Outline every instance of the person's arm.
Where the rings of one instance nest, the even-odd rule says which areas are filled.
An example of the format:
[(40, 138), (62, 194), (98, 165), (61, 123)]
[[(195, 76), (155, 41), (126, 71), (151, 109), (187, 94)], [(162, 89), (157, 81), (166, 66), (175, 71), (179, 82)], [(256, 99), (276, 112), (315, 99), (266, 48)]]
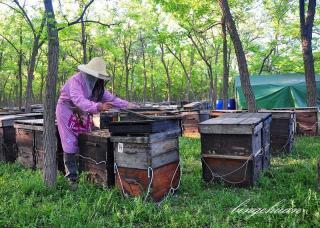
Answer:
[(81, 83), (77, 80), (73, 79), (75, 80), (71, 80), (70, 85), (70, 89), (69, 87), (70, 93), (70, 97), (75, 106), (76, 106), (81, 110), (85, 112), (89, 112), (90, 113), (95, 114), (99, 112), (99, 108), (101, 105), (101, 103), (98, 103), (91, 101), (84, 97), (84, 96)]
[(123, 100), (115, 96), (109, 92), (107, 91), (105, 91), (102, 99), (102, 102), (108, 102), (112, 103), (113, 106), (119, 108), (125, 108), (129, 107), (131, 103), (127, 102), (129, 101)]

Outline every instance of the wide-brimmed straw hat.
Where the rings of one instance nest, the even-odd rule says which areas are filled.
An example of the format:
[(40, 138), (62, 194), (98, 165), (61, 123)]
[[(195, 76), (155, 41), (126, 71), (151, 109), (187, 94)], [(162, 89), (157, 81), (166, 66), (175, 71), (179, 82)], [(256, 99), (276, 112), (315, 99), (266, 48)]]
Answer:
[(103, 80), (107, 80), (107, 81), (111, 80), (111, 79), (110, 75), (109, 77), (106, 71), (106, 64), (104, 60), (100, 57), (95, 57), (87, 64), (83, 64), (78, 66), (78, 68), (79, 70), (95, 77)]

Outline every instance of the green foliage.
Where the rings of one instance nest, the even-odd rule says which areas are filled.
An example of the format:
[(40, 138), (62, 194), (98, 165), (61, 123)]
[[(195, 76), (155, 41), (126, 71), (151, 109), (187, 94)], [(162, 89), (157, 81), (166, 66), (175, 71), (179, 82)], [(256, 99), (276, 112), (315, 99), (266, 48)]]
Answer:
[[(272, 158), (272, 166), (270, 170), (264, 173), (256, 186), (249, 189), (228, 187), (221, 184), (206, 184), (201, 180), (200, 141), (196, 139), (180, 138), (180, 154), (182, 161), (182, 180), (179, 192), (174, 196), (169, 198), (159, 207), (151, 202), (143, 203), (142, 198), (133, 198), (127, 199), (122, 197), (120, 191), (113, 189), (101, 189), (87, 182), (83, 175), (80, 182), (79, 189), (75, 192), (70, 191), (64, 179), (60, 174), (56, 188), (50, 189), (44, 187), (41, 174), (37, 171), (26, 170), (15, 164), (0, 164), (0, 227), (24, 227), (53, 226), (76, 227), (87, 226), (91, 227), (104, 226), (137, 226), (156, 227), (160, 226), (183, 227), (197, 227), (201, 226), (222, 227), (273, 227), (277, 226), (286, 227), (320, 227), (320, 196), (316, 191), (316, 162), (319, 155), (319, 137), (301, 137), (296, 140), (294, 152), (288, 156)], [(269, 208), (283, 199), (282, 208), (301, 208), (305, 211), (298, 215), (287, 215), (267, 214), (250, 216), (232, 213), (231, 210), (249, 198), (248, 208)]]
[[(130, 71), (129, 84), (130, 99), (139, 101), (143, 100), (144, 81), (141, 37), (144, 42), (147, 78), (147, 96), (148, 100), (162, 101), (167, 99), (167, 80), (160, 53), (159, 43), (165, 43), (165, 60), (170, 62), (170, 72), (172, 79), (172, 96), (174, 100), (187, 99), (187, 80), (180, 64), (168, 50), (166, 46), (170, 47), (173, 51), (181, 56), (186, 68), (190, 68), (190, 57), (195, 48), (187, 34), (192, 35), (203, 49), (212, 65), (214, 77), (217, 77), (217, 90), (221, 92), (222, 80), (222, 64), (221, 13), (217, 1), (201, 0), (139, 0), (129, 1), (121, 0), (117, 1), (94, 2), (89, 8), (83, 20), (93, 20), (108, 24), (114, 24), (110, 28), (96, 23), (85, 23), (87, 51), (88, 58), (101, 55), (107, 62), (107, 70), (109, 74), (114, 76), (114, 93), (123, 97), (125, 96), (125, 76), (124, 45), (131, 43), (131, 47), (128, 66)], [(261, 68), (263, 60), (274, 47), (275, 50), (265, 62), (263, 69), (263, 74), (304, 72), (301, 50), (299, 20), (298, 1), (276, 0), (255, 1), (249, 0), (229, 0), (230, 7), (238, 29), (247, 58), (250, 74), (258, 74)], [(26, 76), (34, 37), (26, 21), (20, 14), (0, 3), (0, 34), (10, 40), (12, 44), (23, 52), (23, 93), (26, 86)], [(83, 62), (83, 52), (81, 30), (79, 23), (59, 31), (60, 45), (60, 59), (58, 79), (58, 89), (77, 71), (77, 66)], [(0, 35), (0, 52), (4, 57), (0, 63), (0, 89), (5, 92), (0, 96), (0, 102), (8, 100), (15, 95), (17, 83), (18, 57), (17, 51)], [(198, 100), (207, 99), (209, 91), (208, 67), (196, 50), (191, 77), (192, 85)], [(78, 0), (76, 1), (58, 1), (55, 12), (59, 28), (64, 27), (79, 17), (87, 1)], [(41, 102), (42, 74), (47, 64), (47, 48), (45, 43), (40, 50), (41, 54), (38, 58), (33, 84), (34, 102)], [(25, 8), (38, 31), (43, 15), (43, 2), (39, 0), (27, 2)], [(316, 14), (313, 39), (313, 46), (316, 73), (320, 72), (319, 55), (320, 39), (319, 35), (320, 17)], [(231, 51), (230, 62), (231, 86), (233, 82), (233, 76), (238, 75), (237, 63), (230, 38), (228, 36), (228, 47)], [(151, 84), (151, 76), (154, 80), (154, 89)], [(8, 83), (4, 83), (7, 77), (11, 78)], [(14, 6), (11, 1), (2, 1)], [(228, 96), (233, 96), (232, 87)], [(20, 45), (20, 31), (23, 39)], [(46, 39), (46, 31), (41, 38)], [(107, 88), (113, 89), (110, 83)], [(215, 56), (217, 50), (217, 62)]]

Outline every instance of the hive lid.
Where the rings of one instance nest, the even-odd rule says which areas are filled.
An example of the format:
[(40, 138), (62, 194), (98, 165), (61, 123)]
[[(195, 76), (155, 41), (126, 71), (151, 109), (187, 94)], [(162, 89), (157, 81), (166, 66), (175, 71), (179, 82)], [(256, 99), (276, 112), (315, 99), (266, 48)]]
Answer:
[(212, 113), (237, 113), (248, 112), (248, 110), (213, 110)]
[(26, 117), (15, 115), (3, 115), (5, 116), (0, 116), (0, 127), (6, 127), (13, 126), (15, 120), (23, 119), (27, 118)]
[(124, 120), (133, 120), (137, 119), (142, 120), (164, 120), (175, 119), (179, 119), (182, 117), (176, 112), (175, 112), (164, 110), (144, 110), (140, 109), (139, 111), (133, 111), (133, 109), (121, 109), (120, 116), (121, 121)]
[(201, 102), (193, 102), (191, 103), (186, 104), (182, 107), (187, 108), (196, 108), (201, 105)]
[(43, 126), (44, 120), (42, 119), (30, 119), (26, 120), (19, 120), (15, 121), (14, 126), (16, 128), (21, 129), (25, 129), (34, 130), (43, 131)]
[(288, 119), (292, 118), (292, 114), (294, 114), (294, 111), (292, 110), (259, 110), (259, 112), (264, 113), (270, 113), (272, 114), (272, 118), (275, 119)]
[(200, 114), (203, 115), (201, 114), (205, 115), (209, 115), (211, 112), (211, 110), (200, 110)]
[(262, 120), (260, 121), (265, 120), (271, 117), (273, 115), (270, 113), (263, 113), (265, 112), (257, 113), (249, 113), (245, 112), (247, 113), (226, 113), (219, 117), (222, 118), (259, 118)]
[(295, 108), (294, 111), (297, 112), (319, 112), (319, 108), (317, 107), (302, 107), (300, 108)]
[(116, 134), (139, 134), (148, 133), (146, 134), (161, 132), (173, 129), (179, 128), (179, 121), (175, 120), (167, 119), (161, 119), (157, 120), (147, 120), (127, 121), (123, 121), (111, 123), (109, 125), (109, 130), (113, 135)]
[(5, 112), (0, 112), (0, 116), (11, 115), (15, 114), (15, 113), (4, 111)]
[(241, 117), (237, 118), (218, 118), (210, 119), (199, 124), (199, 127), (200, 133), (209, 134), (254, 134), (260, 130), (261, 130), (263, 124), (261, 120), (261, 118), (244, 118)]
[(39, 118), (43, 117), (43, 114), (41, 113), (24, 113), (22, 114), (17, 114), (18, 116), (29, 117), (34, 117)]
[(110, 133), (108, 129), (105, 129), (101, 130), (96, 130), (89, 132), (82, 133), (80, 134), (82, 137), (89, 138), (93, 137), (98, 138), (110, 138)]

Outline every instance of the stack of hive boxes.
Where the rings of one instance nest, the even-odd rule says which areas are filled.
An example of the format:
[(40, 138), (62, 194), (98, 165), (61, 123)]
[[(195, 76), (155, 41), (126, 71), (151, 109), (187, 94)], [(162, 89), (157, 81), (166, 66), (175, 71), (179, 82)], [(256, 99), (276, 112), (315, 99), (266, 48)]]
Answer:
[(182, 120), (182, 122), (183, 136), (190, 137), (199, 137), (199, 135), (198, 124), (210, 118), (210, 111), (205, 109), (207, 106), (203, 105), (203, 103), (199, 102), (194, 102), (183, 106), (185, 110), (181, 112)]
[(203, 169), (203, 177), (206, 182), (215, 181), (222, 181), (228, 184), (240, 186), (252, 186), (258, 180), (261, 170), (268, 168), (270, 163), (270, 132), (271, 114), (250, 113), (248, 116), (225, 116), (222, 118), (216, 118), (205, 121), (199, 125), (201, 136), (202, 163)]
[[(15, 121), (14, 127), (16, 130), (16, 140), (18, 151), (17, 162), (21, 164), (25, 167), (35, 169), (44, 169), (44, 160), (45, 156), (43, 132), (44, 130), (43, 119), (29, 119), (27, 120), (19, 120)], [(56, 150), (57, 168), (58, 170), (64, 172), (63, 159), (63, 152), (58, 132), (56, 129), (56, 134), (57, 152)]]
[(293, 147), (295, 131), (296, 121), (296, 115), (294, 111), (288, 110), (261, 110), (258, 112), (264, 112), (271, 113), (272, 115), (271, 132), (271, 154), (274, 155), (280, 155), (284, 153), (291, 153)]
[(132, 196), (136, 196), (144, 194), (150, 194), (151, 198), (158, 202), (165, 197), (168, 193), (173, 191), (179, 186), (180, 178), (179, 147), (179, 137), (181, 133), (179, 119), (174, 117), (167, 118), (161, 117), (148, 118), (144, 120), (140, 119), (133, 120), (133, 119), (112, 123), (109, 127), (111, 134), (111, 142), (113, 143), (114, 153), (116, 180), (116, 186), (123, 191), (123, 193)]

